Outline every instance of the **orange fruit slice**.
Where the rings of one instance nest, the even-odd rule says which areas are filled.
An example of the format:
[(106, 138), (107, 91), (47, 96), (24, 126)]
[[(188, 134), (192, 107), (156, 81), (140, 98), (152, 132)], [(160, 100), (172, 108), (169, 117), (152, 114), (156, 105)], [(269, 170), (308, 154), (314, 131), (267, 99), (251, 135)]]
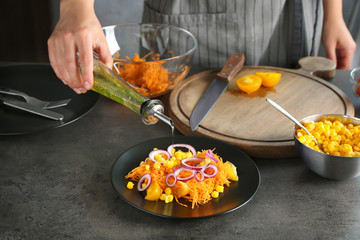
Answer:
[(256, 75), (262, 78), (262, 85), (266, 87), (272, 87), (276, 85), (279, 82), (281, 78), (281, 73), (271, 72), (256, 72)]
[(239, 89), (248, 94), (252, 93), (256, 91), (260, 88), (262, 83), (262, 79), (258, 76), (253, 74), (251, 74), (242, 77), (236, 80), (237, 85)]

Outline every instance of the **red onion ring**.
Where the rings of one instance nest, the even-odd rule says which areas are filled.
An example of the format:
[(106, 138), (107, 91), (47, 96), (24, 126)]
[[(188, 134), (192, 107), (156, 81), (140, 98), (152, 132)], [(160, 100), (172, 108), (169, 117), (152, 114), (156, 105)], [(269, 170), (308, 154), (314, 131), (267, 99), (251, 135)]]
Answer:
[[(197, 171), (194, 176), (197, 181), (200, 182), (204, 180), (205, 175), (203, 171)], [(200, 173), (201, 177), (200, 180), (197, 176), (197, 173)]]
[(182, 167), (192, 170), (201, 170), (207, 165), (199, 166), (192, 166), (187, 164), (188, 162), (197, 161), (201, 161), (201, 162), (205, 161), (205, 159), (199, 158), (189, 158), (181, 160), (181, 163)]
[(217, 163), (219, 161), (217, 159), (211, 150), (208, 150), (205, 154), (206, 157), (208, 157)]
[[(175, 170), (174, 174), (177, 178), (177, 180), (184, 181), (186, 181), (194, 177), (195, 173), (195, 172), (196, 171), (192, 170), (186, 168), (180, 167), (182, 168), (177, 168), (179, 169)], [(183, 172), (184, 171), (190, 171), (192, 174), (190, 176), (182, 178), (178, 176), (181, 172)]]
[(167, 149), (168, 153), (170, 153), (172, 156), (171, 151), (172, 149), (176, 147), (182, 147), (186, 148), (192, 152), (194, 158), (196, 156), (196, 152), (195, 148), (188, 144), (174, 144), (170, 145)]
[[(151, 175), (148, 173), (147, 173), (143, 175), (138, 182), (137, 186), (137, 190), (141, 192), (142, 191), (146, 190), (150, 185), (152, 181)], [(142, 187), (142, 183), (146, 180), (144, 179), (148, 179), (146, 186), (143, 189)]]
[[(216, 176), (217, 172), (218, 174), (218, 169), (216, 165), (212, 164), (208, 164), (203, 170), (200, 170), (203, 172), (204, 176), (208, 178)], [(208, 174), (204, 172), (208, 169), (210, 168), (214, 171), (210, 174)]]
[[(169, 173), (167, 176), (165, 181), (168, 187), (173, 187), (177, 182), (177, 178), (175, 174), (173, 173)], [(174, 182), (171, 184), (169, 183), (169, 179), (170, 177), (174, 177)]]
[(164, 150), (154, 150), (149, 153), (149, 157), (153, 162), (157, 162), (161, 164), (162, 164), (164, 163), (156, 160), (155, 161), (155, 156), (158, 154), (164, 154), (169, 158), (164, 160), (168, 160), (170, 159), (170, 155), (169, 152), (168, 152)]

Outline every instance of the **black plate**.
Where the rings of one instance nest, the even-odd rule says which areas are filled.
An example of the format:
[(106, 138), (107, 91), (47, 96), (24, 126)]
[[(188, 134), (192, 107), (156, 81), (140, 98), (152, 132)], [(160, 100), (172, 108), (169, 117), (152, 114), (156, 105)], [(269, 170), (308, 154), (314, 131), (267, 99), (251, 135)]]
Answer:
[(67, 99), (73, 99), (67, 106), (51, 109), (50, 110), (63, 114), (65, 118), (61, 121), (56, 121), (39, 116), (0, 104), (0, 135), (13, 135), (30, 133), (60, 127), (70, 123), (80, 118), (90, 111), (95, 105), (100, 96), (96, 92), (90, 91), (85, 94), (78, 95), (72, 90), (61, 82), (57, 77), (49, 64), (24, 64), (12, 66), (6, 66), (0, 67), (0, 85), (6, 87), (21, 91), (38, 98), (42, 100), (51, 101)]
[(166, 149), (172, 142), (172, 138), (170, 137), (156, 139), (144, 142), (132, 147), (120, 155), (115, 162), (111, 171), (111, 179), (113, 186), (123, 199), (131, 205), (139, 209), (151, 214), (163, 217), (178, 218), (197, 218), (213, 216), (230, 212), (242, 207), (250, 201), (257, 191), (260, 183), (260, 174), (256, 165), (243, 151), (235, 147), (220, 141), (213, 139), (196, 137), (178, 136), (174, 140), (175, 143), (186, 143), (194, 146), (196, 150), (211, 149), (216, 148), (215, 151), (223, 160), (232, 162), (237, 168), (239, 178), (239, 182), (231, 182), (230, 187), (225, 187), (224, 193), (220, 194), (219, 198), (213, 199), (208, 203), (192, 209), (190, 202), (182, 201), (182, 203), (186, 203), (189, 207), (184, 207), (180, 205), (175, 201), (166, 204), (162, 201), (148, 201), (144, 199), (144, 195), (135, 189), (130, 190), (126, 188), (127, 181), (124, 177), (129, 171), (138, 166), (141, 161), (145, 160), (151, 150), (155, 147), (162, 149)]

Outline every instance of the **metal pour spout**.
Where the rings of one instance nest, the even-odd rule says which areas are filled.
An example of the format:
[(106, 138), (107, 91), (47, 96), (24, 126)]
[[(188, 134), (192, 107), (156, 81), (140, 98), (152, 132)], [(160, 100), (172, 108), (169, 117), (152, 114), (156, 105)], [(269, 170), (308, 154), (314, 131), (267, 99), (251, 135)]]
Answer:
[(154, 112), (154, 116), (170, 126), (172, 129), (174, 126), (173, 121), (170, 119), (172, 118), (170, 118), (161, 112)]
[(159, 120), (160, 120), (167, 124), (172, 128), (174, 127), (173, 121), (167, 116), (163, 113), (164, 109), (163, 105), (161, 101), (156, 99), (152, 99), (145, 102), (141, 105), (141, 113), (142, 119), (144, 123), (150, 125), (150, 124), (154, 124)]

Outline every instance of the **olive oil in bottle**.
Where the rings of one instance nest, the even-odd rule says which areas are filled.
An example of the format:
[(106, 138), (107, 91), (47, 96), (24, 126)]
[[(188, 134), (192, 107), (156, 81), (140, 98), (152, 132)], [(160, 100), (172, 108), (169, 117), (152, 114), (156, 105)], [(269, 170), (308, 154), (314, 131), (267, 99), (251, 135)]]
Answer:
[(159, 100), (154, 99), (150, 99), (144, 96), (138, 92), (117, 74), (110, 69), (104, 64), (100, 60), (94, 59), (93, 69), (94, 79), (93, 90), (98, 93), (103, 95), (127, 107), (142, 117), (142, 120), (146, 125), (155, 124), (159, 119), (168, 124), (173, 130), (174, 126), (172, 120), (164, 114), (164, 108), (162, 102)]

